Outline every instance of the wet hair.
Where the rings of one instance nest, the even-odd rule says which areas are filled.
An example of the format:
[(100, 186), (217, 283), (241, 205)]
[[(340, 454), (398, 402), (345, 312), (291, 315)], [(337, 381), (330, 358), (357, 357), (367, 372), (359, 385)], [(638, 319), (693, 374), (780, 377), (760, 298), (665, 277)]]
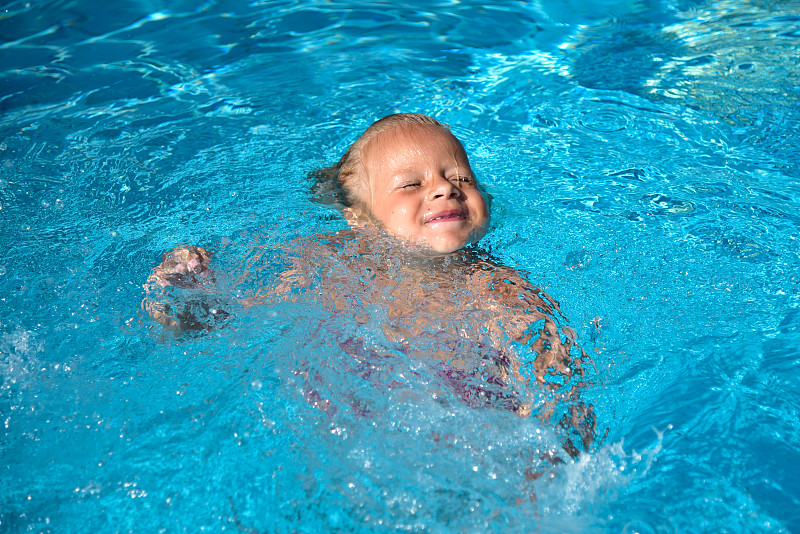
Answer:
[(361, 165), (364, 152), (370, 141), (382, 133), (404, 125), (427, 125), (441, 128), (449, 132), (449, 126), (427, 115), (416, 113), (399, 113), (386, 116), (373, 123), (349, 148), (336, 165), (312, 171), (308, 176), (312, 181), (311, 189), (317, 200), (323, 203), (345, 207), (358, 206), (363, 200), (367, 185), (361, 178)]

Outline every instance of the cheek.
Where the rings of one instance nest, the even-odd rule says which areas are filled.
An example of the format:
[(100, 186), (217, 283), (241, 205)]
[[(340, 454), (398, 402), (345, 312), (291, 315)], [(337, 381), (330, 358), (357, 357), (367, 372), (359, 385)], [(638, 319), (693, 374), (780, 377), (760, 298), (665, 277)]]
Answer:
[(395, 218), (401, 218), (408, 217), (411, 212), (411, 210), (409, 206), (402, 203), (399, 203), (392, 206), (391, 213)]
[(471, 204), (476, 214), (484, 218), (488, 216), (488, 207), (482, 195), (476, 194), (476, 196), (471, 199)]
[(412, 231), (415, 222), (414, 211), (407, 206), (395, 206), (390, 210), (388, 219), (386, 222), (393, 230), (403, 232)]
[(399, 226), (407, 226), (409, 218), (407, 209), (402, 207), (397, 207), (392, 210), (391, 215), (391, 219), (393, 223)]

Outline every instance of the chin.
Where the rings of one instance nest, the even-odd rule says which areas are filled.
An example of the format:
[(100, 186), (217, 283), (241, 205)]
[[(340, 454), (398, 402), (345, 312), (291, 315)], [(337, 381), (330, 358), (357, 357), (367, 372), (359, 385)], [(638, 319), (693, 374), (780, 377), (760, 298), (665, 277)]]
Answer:
[(446, 254), (450, 253), (455, 252), (465, 247), (471, 241), (464, 241), (460, 240), (456, 241), (439, 241), (432, 243), (426, 243), (427, 248), (436, 253), (442, 254)]
[(466, 236), (456, 236), (442, 237), (438, 239), (430, 240), (426, 243), (427, 247), (438, 253), (445, 254), (455, 252), (462, 249), (468, 245), (476, 243), (484, 236), (485, 232), (482, 227), (479, 231), (475, 231)]

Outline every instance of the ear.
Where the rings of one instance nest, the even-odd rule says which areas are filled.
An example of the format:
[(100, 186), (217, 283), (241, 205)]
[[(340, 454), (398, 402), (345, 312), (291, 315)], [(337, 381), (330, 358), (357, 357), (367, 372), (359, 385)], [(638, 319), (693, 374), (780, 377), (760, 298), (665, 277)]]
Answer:
[(485, 190), (481, 190), (482, 193), (487, 207), (487, 211), (491, 211), (491, 208), (493, 200), (493, 195)]
[(348, 223), (352, 227), (357, 228), (361, 228), (366, 225), (367, 219), (364, 213), (360, 208), (352, 207), (347, 207), (343, 209), (343, 214)]

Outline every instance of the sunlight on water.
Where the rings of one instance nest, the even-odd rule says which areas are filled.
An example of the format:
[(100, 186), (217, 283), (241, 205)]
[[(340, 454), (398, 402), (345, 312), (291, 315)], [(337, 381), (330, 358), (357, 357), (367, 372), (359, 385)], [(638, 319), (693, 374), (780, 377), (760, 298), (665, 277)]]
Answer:
[[(0, 14), (0, 405), (2, 476), (0, 530), (11, 532), (145, 531), (352, 532), (791, 532), (799, 529), (800, 488), (793, 464), (798, 452), (800, 302), (797, 48), (799, 4), (795, 1), (435, 2), (422, 3), (218, 2), (10, 2)], [(596, 417), (596, 439), (574, 457), (564, 449), (571, 432), (556, 424), (571, 404), (531, 380), (535, 340), (484, 343), (498, 316), (458, 310), (438, 319), (436, 304), (421, 306), (408, 265), (380, 248), (339, 250), (392, 274), (395, 293), (381, 290), (376, 272), (334, 254), (310, 256), (302, 283), (278, 299), (274, 289), (285, 272), (346, 224), (339, 210), (314, 200), (307, 174), (335, 162), (373, 119), (398, 111), (420, 111), (452, 125), (492, 201), (492, 227), (474, 253), (520, 272), (563, 313), (552, 312), (564, 340), (578, 334), (571, 355), (587, 369), (579, 397)], [(206, 292), (188, 289), (193, 312), (214, 318), (215, 328), (178, 337), (153, 322), (141, 306), (145, 282), (163, 254), (178, 245), (199, 245), (211, 250), (218, 283)], [(463, 302), (470, 294), (453, 275), (418, 285), (448, 295), (442, 305)], [(175, 317), (188, 292), (172, 287), (162, 295)], [(503, 357), (519, 357), (520, 375), (503, 374)], [(332, 288), (348, 297), (350, 306), (336, 307)]]

